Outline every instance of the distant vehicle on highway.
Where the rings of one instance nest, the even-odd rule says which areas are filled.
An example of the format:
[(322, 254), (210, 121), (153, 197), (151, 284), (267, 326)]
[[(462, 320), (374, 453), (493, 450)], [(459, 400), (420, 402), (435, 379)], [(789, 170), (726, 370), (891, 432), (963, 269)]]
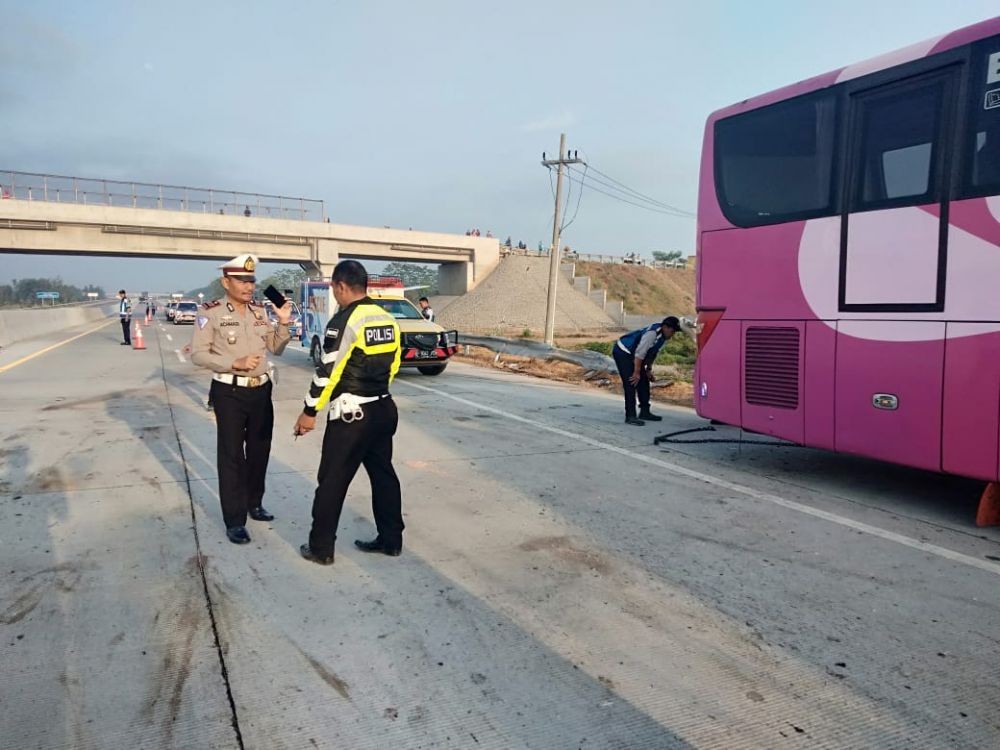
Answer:
[[(422, 314), (404, 295), (405, 288), (400, 277), (371, 274), (369, 278), (368, 295), (396, 319), (402, 338), (401, 367), (415, 367), (422, 375), (437, 376), (445, 370), (448, 361), (458, 350), (458, 334), (456, 330), (448, 331), (438, 324), (424, 319)], [(304, 313), (301, 337), (302, 346), (309, 348), (311, 358), (318, 367), (323, 353), (322, 344), (328, 319), (336, 312), (337, 306), (329, 282), (306, 281), (300, 287), (300, 299)]]
[(170, 301), (165, 305), (164, 309), (164, 313), (167, 320), (173, 320), (174, 316), (174, 312), (178, 303), (175, 301)]
[(172, 317), (174, 325), (187, 323), (194, 324), (197, 314), (198, 306), (196, 302), (188, 300), (183, 300), (175, 304), (174, 311)]

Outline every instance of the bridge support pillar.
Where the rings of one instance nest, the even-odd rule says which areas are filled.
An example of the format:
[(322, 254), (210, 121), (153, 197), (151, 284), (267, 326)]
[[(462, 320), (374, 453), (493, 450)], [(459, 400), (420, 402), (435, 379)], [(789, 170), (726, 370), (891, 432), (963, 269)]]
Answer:
[(452, 263), (444, 263), (439, 267), (438, 276), (438, 291), (440, 295), (457, 296), (466, 294), (473, 287), (473, 264), (466, 262), (454, 262)]
[(324, 263), (313, 261), (299, 262), (300, 267), (305, 271), (310, 279), (315, 280), (329, 281), (335, 267), (336, 263)]
[(338, 249), (334, 241), (318, 238), (312, 248), (310, 261), (300, 262), (300, 266), (306, 271), (310, 278), (329, 281), (335, 266), (340, 259)]

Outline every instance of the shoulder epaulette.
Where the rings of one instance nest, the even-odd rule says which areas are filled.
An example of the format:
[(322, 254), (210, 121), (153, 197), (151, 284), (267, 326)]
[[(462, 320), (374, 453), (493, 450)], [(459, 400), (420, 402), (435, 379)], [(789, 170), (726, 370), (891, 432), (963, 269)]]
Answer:
[(220, 305), (222, 303), (217, 300), (215, 301), (206, 302), (202, 305), (204, 309), (210, 309)]

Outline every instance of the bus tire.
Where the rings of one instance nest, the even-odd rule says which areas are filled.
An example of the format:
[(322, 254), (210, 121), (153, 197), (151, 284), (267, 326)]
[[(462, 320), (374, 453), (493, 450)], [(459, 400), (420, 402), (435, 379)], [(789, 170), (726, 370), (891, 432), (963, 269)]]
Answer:
[(421, 374), (429, 376), (435, 376), (443, 373), (446, 367), (445, 363), (440, 365), (434, 365), (420, 366), (417, 368)]

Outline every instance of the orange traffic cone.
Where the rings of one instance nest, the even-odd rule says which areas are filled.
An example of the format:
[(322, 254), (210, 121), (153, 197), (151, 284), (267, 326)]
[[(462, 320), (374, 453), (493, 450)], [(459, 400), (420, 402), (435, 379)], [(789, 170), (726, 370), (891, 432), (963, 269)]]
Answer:
[(146, 317), (146, 321), (147, 327), (151, 322), (151, 313), (149, 309), (147, 308)]
[(146, 347), (142, 333), (142, 326), (137, 322), (135, 328), (135, 333), (133, 337), (133, 350), (145, 350)]
[(995, 482), (991, 482), (986, 487), (981, 497), (977, 513), (976, 524), (979, 527), (996, 526), (1000, 525), (1000, 483)]

